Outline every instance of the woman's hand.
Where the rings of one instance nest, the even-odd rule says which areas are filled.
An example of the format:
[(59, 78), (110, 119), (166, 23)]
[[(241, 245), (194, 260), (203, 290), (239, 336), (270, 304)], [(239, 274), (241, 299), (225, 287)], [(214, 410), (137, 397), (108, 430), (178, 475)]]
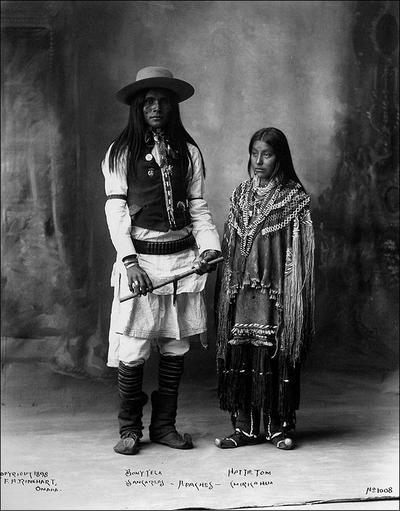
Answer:
[(143, 295), (145, 296), (148, 292), (152, 292), (153, 288), (153, 285), (148, 275), (138, 264), (137, 264), (126, 269), (128, 282), (128, 286), (130, 290), (133, 294)]
[(215, 270), (217, 266), (216, 264), (210, 266), (207, 262), (215, 259), (221, 255), (221, 252), (216, 250), (205, 250), (200, 256), (195, 259), (193, 266), (193, 268), (196, 268), (196, 273), (200, 275), (211, 272)]

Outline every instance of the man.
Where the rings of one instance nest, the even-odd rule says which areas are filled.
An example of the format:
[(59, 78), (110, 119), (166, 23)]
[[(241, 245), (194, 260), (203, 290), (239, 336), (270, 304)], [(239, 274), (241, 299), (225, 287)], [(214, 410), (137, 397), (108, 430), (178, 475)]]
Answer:
[[(142, 390), (144, 364), (150, 355), (151, 343), (156, 343), (159, 353), (158, 390), (151, 393), (152, 412), (149, 430), (151, 441), (179, 449), (193, 448), (192, 440), (189, 434), (180, 435), (175, 428), (177, 409), (178, 389), (184, 366), (184, 356), (190, 348), (189, 338), (195, 335), (206, 336), (206, 311), (203, 296), (207, 275), (214, 267), (207, 263), (221, 254), (219, 237), (204, 197), (204, 168), (202, 155), (196, 143), (182, 125), (178, 104), (193, 95), (194, 89), (189, 83), (175, 78), (168, 69), (152, 66), (141, 69), (137, 74), (136, 81), (117, 92), (117, 99), (130, 106), (128, 124), (108, 149), (102, 165), (107, 197), (105, 211), (110, 234), (117, 256), (113, 271), (114, 296), (110, 325), (109, 366), (118, 368), (118, 383), (120, 399), (119, 424), (120, 441), (114, 447), (115, 453), (135, 455), (139, 450), (143, 427), (141, 413), (148, 398)], [(152, 287), (191, 267), (197, 268), (197, 272), (179, 281), (177, 285), (168, 284), (156, 289)], [(130, 292), (140, 296), (120, 302), (119, 297)]]

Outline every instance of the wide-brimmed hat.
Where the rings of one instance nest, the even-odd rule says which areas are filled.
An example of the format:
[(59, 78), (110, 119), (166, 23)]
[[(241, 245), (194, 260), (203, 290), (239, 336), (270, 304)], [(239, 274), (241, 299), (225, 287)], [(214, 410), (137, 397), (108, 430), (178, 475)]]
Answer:
[(141, 90), (151, 88), (165, 88), (171, 90), (177, 94), (178, 100), (180, 102), (186, 100), (194, 94), (194, 88), (188, 83), (174, 77), (171, 71), (163, 67), (149, 66), (139, 70), (136, 77), (136, 81), (127, 85), (118, 91), (116, 95), (118, 100), (124, 103), (129, 104), (134, 95)]

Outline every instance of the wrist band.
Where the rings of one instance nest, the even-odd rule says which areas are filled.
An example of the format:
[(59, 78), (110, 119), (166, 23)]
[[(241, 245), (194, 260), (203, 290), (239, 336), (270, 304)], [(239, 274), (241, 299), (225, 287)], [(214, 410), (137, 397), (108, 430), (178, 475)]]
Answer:
[(138, 261), (132, 262), (134, 261), (127, 263), (126, 264), (124, 263), (125, 264), (125, 268), (127, 269), (131, 267), (136, 266), (139, 264)]
[(131, 254), (133, 255), (125, 256), (122, 260), (122, 261), (125, 266), (131, 263), (138, 263), (138, 258), (136, 254)]

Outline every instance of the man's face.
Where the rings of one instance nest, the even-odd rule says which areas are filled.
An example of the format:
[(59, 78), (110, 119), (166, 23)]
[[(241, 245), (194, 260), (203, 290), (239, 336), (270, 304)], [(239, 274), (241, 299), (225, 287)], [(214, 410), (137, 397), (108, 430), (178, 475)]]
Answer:
[(163, 128), (168, 124), (172, 110), (172, 106), (169, 98), (168, 93), (165, 89), (150, 89), (146, 94), (143, 107), (143, 113), (145, 122), (151, 129)]

